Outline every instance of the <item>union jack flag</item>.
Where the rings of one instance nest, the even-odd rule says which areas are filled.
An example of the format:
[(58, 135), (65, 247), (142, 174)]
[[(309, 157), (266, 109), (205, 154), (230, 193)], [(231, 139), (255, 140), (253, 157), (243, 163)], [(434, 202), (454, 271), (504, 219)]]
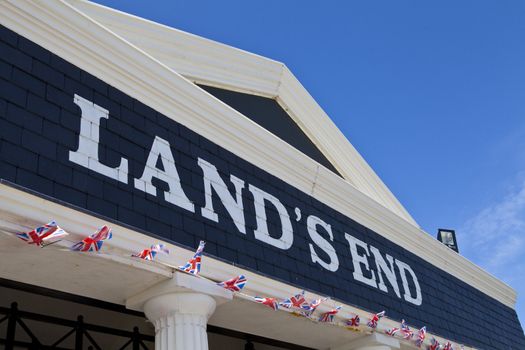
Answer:
[(360, 320), (359, 315), (355, 315), (355, 316), (351, 318), (346, 321), (346, 325), (350, 327), (359, 327), (360, 323)]
[(379, 320), (383, 317), (385, 316), (385, 311), (383, 311), (381, 312), (376, 314), (372, 316), (369, 320), (367, 324), (368, 326), (369, 327), (374, 329), (377, 328)]
[(413, 335), (414, 335), (413, 332), (405, 322), (405, 321), (403, 318), (401, 325), (401, 333), (403, 334), (403, 338), (408, 340), (412, 339)]
[(133, 254), (132, 257), (136, 257), (141, 259), (150, 261), (154, 259), (157, 254), (160, 253), (169, 254), (169, 249), (167, 248), (162, 244), (151, 245), (150, 249), (145, 249), (138, 253)]
[(200, 241), (198, 248), (193, 257), (193, 258), (188, 261), (185, 265), (177, 267), (183, 271), (194, 275), (198, 275), (200, 273), (201, 267), (202, 254), (205, 246), (205, 242), (204, 241)]
[(305, 291), (303, 290), (302, 292), (291, 297), (280, 302), (279, 303), (280, 306), (287, 308), (296, 308), (306, 310), (308, 310), (310, 305), (306, 300), (305, 297)]
[(395, 334), (397, 334), (400, 330), (400, 328), (395, 327), (386, 331), (386, 334), (390, 336), (395, 336)]
[(443, 350), (453, 350), (453, 347), (451, 343), (449, 342), (447, 342), (443, 348)]
[(428, 350), (439, 350), (440, 348), (440, 343), (434, 338), (432, 338), (431, 343), (431, 344), (428, 348)]
[(341, 306), (337, 306), (336, 308), (322, 314), (319, 319), (319, 322), (323, 322), (332, 323), (334, 320), (335, 315), (338, 313), (341, 308)]
[(417, 348), (418, 347), (421, 347), (425, 339), (426, 335), (426, 327), (422, 327), (418, 332), (416, 343)]
[(105, 225), (100, 228), (93, 234), (72, 246), (71, 250), (75, 251), (88, 252), (96, 252), (100, 251), (104, 241), (112, 238), (112, 230), (107, 226)]
[(310, 317), (320, 304), (328, 299), (327, 297), (323, 297), (325, 298), (316, 299), (314, 300), (310, 303), (303, 307), (302, 315), (306, 317)]
[(43, 226), (38, 227), (29, 232), (25, 233), (16, 233), (17, 237), (25, 241), (29, 244), (34, 244), (44, 248), (46, 242), (52, 239), (59, 239), (69, 234), (58, 226), (54, 220)]
[(275, 298), (270, 298), (254, 296), (253, 298), (255, 302), (260, 303), (269, 307), (273, 309), (273, 310), (277, 310), (279, 308), (279, 304), (276, 300)]
[(141, 251), (142, 252), (132, 254), (131, 256), (134, 257), (149, 261), (153, 260), (156, 254), (155, 252), (154, 252), (150, 249), (145, 249)]
[(233, 292), (238, 292), (243, 289), (247, 281), (244, 275), (240, 275), (238, 276), (223, 282), (217, 283), (217, 285), (218, 285)]

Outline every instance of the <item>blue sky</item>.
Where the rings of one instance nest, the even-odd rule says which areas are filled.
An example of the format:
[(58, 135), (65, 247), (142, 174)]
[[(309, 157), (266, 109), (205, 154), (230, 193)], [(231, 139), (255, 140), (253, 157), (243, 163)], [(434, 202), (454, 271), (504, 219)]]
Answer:
[(158, 1), (153, 2), (96, 0), (97, 2), (189, 32), (284, 62), (288, 66), (424, 229), (434, 236), (438, 227), (457, 229), (461, 253), (516, 289), (519, 294), (518, 311), (521, 321), (525, 321), (525, 23), (525, 2), (519, 0), (499, 1), (322, 1)]

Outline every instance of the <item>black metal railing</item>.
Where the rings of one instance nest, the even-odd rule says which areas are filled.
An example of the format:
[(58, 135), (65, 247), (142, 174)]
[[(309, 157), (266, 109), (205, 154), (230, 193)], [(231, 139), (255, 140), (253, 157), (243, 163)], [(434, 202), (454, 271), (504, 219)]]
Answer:
[[(142, 334), (139, 331), (138, 327), (134, 327), (133, 331), (127, 331), (98, 325), (90, 324), (84, 322), (83, 316), (78, 316), (76, 320), (71, 320), (19, 310), (16, 302), (13, 302), (10, 308), (0, 307), (0, 316), (5, 315), (0, 318), (0, 324), (7, 321), (7, 327), (5, 338), (0, 338), (0, 345), (4, 345), (5, 350), (13, 350), (15, 347), (33, 350), (44, 350), (48, 349), (65, 350), (83, 350), (87, 344), (88, 349), (102, 350), (90, 333), (100, 333), (124, 338), (125, 343), (118, 350), (123, 350), (131, 347), (132, 350), (149, 349), (143, 342), (154, 342), (154, 336)], [(66, 333), (55, 341), (48, 345), (42, 343), (35, 335), (28, 326), (24, 320), (28, 320), (40, 322), (48, 324), (70, 328)], [(61, 346), (65, 341), (74, 336), (74, 348), (66, 348)], [(28, 341), (17, 340), (17, 335), (21, 330), (32, 340)]]

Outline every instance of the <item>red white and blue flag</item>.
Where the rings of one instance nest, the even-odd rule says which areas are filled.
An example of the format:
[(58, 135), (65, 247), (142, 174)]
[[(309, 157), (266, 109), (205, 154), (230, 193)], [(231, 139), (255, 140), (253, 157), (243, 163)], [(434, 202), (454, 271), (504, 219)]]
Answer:
[(382, 312), (372, 315), (367, 324), (368, 326), (369, 327), (374, 329), (377, 328), (379, 320), (383, 317), (385, 316), (385, 311), (382, 311)]
[(428, 348), (428, 350), (439, 350), (440, 348), (440, 343), (434, 338), (432, 338), (431, 343), (431, 344)]
[(350, 327), (359, 327), (360, 323), (360, 319), (359, 315), (355, 315), (355, 316), (351, 318), (346, 321), (346, 325)]
[(417, 347), (421, 347), (425, 339), (426, 335), (426, 327), (422, 327), (418, 332), (416, 341), (416, 345)]
[(150, 249), (145, 249), (141, 251), (142, 252), (132, 254), (131, 256), (134, 257), (149, 261), (153, 260), (156, 254)]
[(168, 248), (163, 244), (157, 244), (151, 246), (151, 250), (157, 253), (162, 253), (168, 255), (170, 254), (170, 252)]
[(449, 342), (447, 342), (443, 348), (443, 350), (453, 350), (453, 347), (451, 343)]
[(238, 276), (223, 282), (217, 283), (217, 285), (218, 285), (233, 292), (237, 292), (241, 291), (244, 287), (247, 281), (244, 275), (240, 275)]
[(406, 323), (404, 319), (403, 318), (401, 325), (401, 332), (403, 336), (403, 338), (408, 340), (412, 339), (412, 338), (414, 334), (413, 332)]
[(322, 314), (319, 319), (319, 322), (332, 323), (334, 320), (335, 315), (338, 313), (341, 308), (341, 306), (337, 306), (337, 307), (329, 311)]
[(150, 249), (145, 249), (138, 253), (133, 254), (132, 257), (136, 257), (141, 259), (150, 261), (153, 260), (158, 253), (162, 253), (168, 255), (169, 253), (169, 249), (162, 244), (151, 245)]
[(256, 296), (253, 298), (255, 302), (260, 303), (269, 307), (273, 309), (274, 310), (278, 310), (279, 306), (279, 304), (276, 300), (275, 298), (260, 297)]
[(325, 297), (323, 298), (316, 299), (311, 302), (303, 307), (303, 309), (302, 314), (307, 317), (310, 317), (320, 304), (328, 299), (328, 298)]
[(386, 332), (387, 335), (391, 336), (395, 336), (395, 334), (397, 334), (400, 330), (400, 328), (394, 327), (395, 328), (388, 329)]
[(305, 291), (303, 290), (302, 292), (280, 302), (279, 303), (280, 306), (290, 309), (291, 308), (295, 308), (299, 309), (306, 310), (308, 309), (310, 305), (306, 300), (305, 295)]
[(71, 250), (75, 251), (88, 252), (99, 252), (103, 244), (103, 242), (112, 238), (112, 230), (107, 226), (105, 225), (100, 228), (93, 234), (72, 246)]
[(200, 273), (201, 267), (202, 254), (205, 246), (205, 242), (204, 241), (200, 241), (199, 246), (192, 259), (189, 260), (185, 265), (177, 267), (183, 271), (194, 275), (198, 275)]
[(17, 237), (25, 241), (29, 244), (34, 244), (43, 247), (48, 244), (54, 243), (61, 238), (69, 234), (58, 226), (55, 221), (52, 221), (47, 224), (36, 228), (26, 233), (16, 233)]
[(413, 337), (413, 332), (406, 323), (404, 319), (403, 319), (401, 323), (400, 328), (395, 327), (386, 331), (386, 334), (391, 336), (395, 336), (395, 334), (400, 333), (401, 333), (403, 338), (409, 340)]

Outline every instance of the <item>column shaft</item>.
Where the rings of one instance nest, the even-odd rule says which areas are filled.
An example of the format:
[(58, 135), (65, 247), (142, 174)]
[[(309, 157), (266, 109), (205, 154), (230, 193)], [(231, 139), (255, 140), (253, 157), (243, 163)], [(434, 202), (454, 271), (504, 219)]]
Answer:
[(144, 308), (146, 315), (153, 323), (155, 327), (155, 350), (208, 350), (208, 343), (206, 330), (207, 320), (215, 308), (215, 302), (213, 298), (204, 294), (196, 293), (173, 293), (152, 298), (145, 303)]
[(213, 313), (217, 305), (232, 300), (232, 293), (210, 281), (198, 278), (176, 271), (171, 279), (160, 282), (129, 298), (126, 302), (126, 306), (132, 309), (143, 310), (146, 316), (153, 324), (155, 328), (155, 350), (208, 350), (208, 342), (206, 328), (208, 319)]

